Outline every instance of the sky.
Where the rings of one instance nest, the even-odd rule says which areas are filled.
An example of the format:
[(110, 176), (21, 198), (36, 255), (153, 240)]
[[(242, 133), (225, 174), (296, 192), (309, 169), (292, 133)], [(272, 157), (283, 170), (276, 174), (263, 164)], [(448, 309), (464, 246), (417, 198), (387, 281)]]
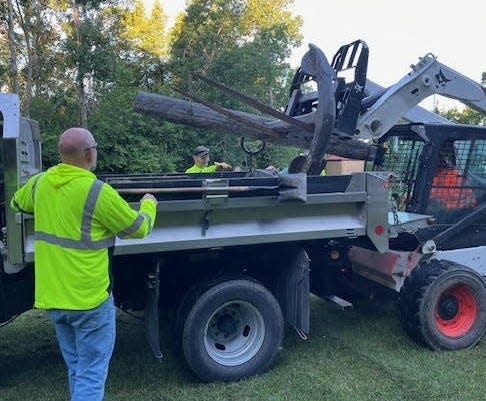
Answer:
[[(364, 40), (369, 47), (368, 78), (383, 86), (391, 86), (410, 71), (410, 65), (416, 63), (420, 57), (432, 52), (439, 61), (475, 81), (480, 83), (482, 72), (486, 72), (486, 2), (475, 0), (409, 0), (405, 1), (383, 0), (345, 0), (329, 2), (325, 0), (294, 0), (293, 13), (302, 17), (303, 21), (302, 31), (304, 38), (301, 46), (293, 51), (290, 62), (293, 67), (299, 66), (301, 58), (308, 49), (308, 44), (313, 43), (323, 50), (329, 60), (342, 44), (346, 44), (358, 39)], [(185, 8), (185, 0), (160, 0), (163, 7), (169, 18), (169, 24), (173, 21), (174, 16)], [(429, 109), (436, 105), (441, 109), (460, 105), (438, 96), (424, 101), (421, 105)], [(149, 7), (153, 0), (144, 0)]]

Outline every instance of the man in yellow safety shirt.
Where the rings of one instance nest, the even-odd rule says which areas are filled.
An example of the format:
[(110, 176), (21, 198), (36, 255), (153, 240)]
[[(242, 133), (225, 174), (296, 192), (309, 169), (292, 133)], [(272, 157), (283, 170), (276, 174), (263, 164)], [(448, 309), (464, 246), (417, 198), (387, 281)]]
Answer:
[(193, 153), (194, 165), (185, 171), (187, 173), (208, 173), (223, 170), (232, 170), (232, 166), (224, 162), (215, 162), (211, 165), (209, 165), (209, 149), (204, 146), (199, 146), (195, 148)]
[(45, 309), (55, 326), (58, 343), (67, 366), (71, 401), (102, 401), (104, 394), (104, 388), (115, 339), (115, 308), (111, 291), (110, 273), (110, 255), (115, 243), (115, 235), (124, 238), (143, 238), (149, 234), (155, 222), (157, 201), (153, 195), (147, 193), (141, 198), (139, 211), (134, 210), (111, 186), (97, 179), (93, 173), (97, 160), (97, 145), (91, 133), (84, 128), (70, 128), (59, 137), (58, 148), (62, 163), (32, 177), (15, 193), (10, 206), (16, 210), (34, 215), (35, 243), (35, 307)]

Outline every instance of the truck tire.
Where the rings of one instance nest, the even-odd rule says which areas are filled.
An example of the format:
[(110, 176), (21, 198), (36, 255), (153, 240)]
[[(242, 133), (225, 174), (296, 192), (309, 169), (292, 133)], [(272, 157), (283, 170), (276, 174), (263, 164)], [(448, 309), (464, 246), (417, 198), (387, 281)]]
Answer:
[(407, 279), (401, 292), (399, 300), (402, 326), (409, 336), (416, 341), (425, 345), (434, 350), (453, 350), (469, 348), (478, 343), (486, 330), (486, 283), (481, 276), (468, 267), (445, 261), (432, 260), (417, 267)]
[(214, 284), (196, 297), (192, 297), (192, 305), (189, 309), (182, 329), (182, 345), (184, 354), (190, 368), (204, 381), (234, 381), (266, 371), (273, 361), (282, 342), (284, 325), (281, 309), (275, 298), (267, 289), (257, 282), (250, 279), (234, 279)]

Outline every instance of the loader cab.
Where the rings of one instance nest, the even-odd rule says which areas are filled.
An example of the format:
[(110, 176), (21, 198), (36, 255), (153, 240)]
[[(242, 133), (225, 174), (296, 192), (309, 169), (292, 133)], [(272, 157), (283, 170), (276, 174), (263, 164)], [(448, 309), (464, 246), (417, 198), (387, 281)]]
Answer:
[(391, 192), (398, 209), (402, 211), (429, 214), (435, 217), (437, 224), (451, 225), (469, 213), (477, 206), (486, 201), (486, 128), (477, 126), (432, 124), (412, 124), (393, 127), (379, 142), (380, 156), (373, 162), (367, 165), (368, 170), (394, 172), (395, 176), (391, 184)]

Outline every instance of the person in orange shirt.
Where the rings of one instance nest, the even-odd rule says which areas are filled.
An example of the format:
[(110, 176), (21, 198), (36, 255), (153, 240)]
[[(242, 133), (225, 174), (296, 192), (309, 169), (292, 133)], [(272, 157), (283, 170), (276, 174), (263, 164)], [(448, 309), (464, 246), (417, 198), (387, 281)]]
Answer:
[(436, 174), (433, 180), (429, 199), (438, 202), (446, 209), (457, 209), (470, 208), (476, 206), (477, 204), (472, 188), (468, 187), (464, 177), (455, 166), (455, 160), (454, 147), (452, 142), (445, 142), (441, 150), (439, 164)]

